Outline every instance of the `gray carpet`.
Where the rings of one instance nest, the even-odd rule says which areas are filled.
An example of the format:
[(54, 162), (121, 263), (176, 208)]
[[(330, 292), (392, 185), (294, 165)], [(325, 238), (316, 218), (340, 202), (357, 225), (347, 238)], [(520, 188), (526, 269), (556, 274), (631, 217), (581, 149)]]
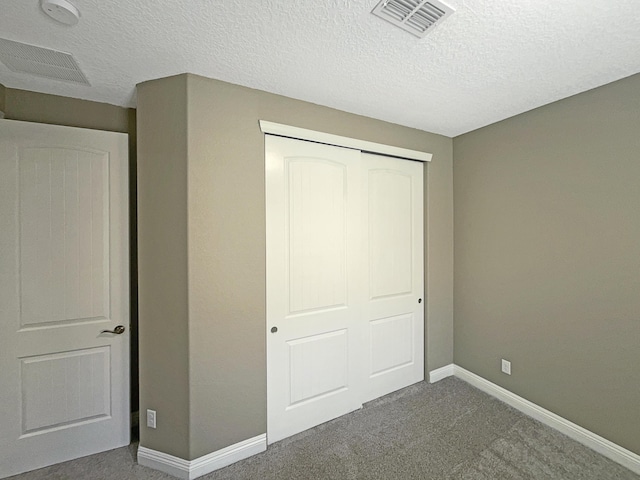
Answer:
[[(206, 480), (273, 479), (458, 479), (470, 480), (533, 479), (537, 480), (556, 479), (640, 480), (639, 476), (559, 433), (537, 422), (457, 379), (448, 378), (432, 385), (423, 382), (369, 403), (363, 409), (272, 445), (263, 453), (202, 477)], [(13, 477), (10, 480), (132, 479), (149, 480), (167, 480), (173, 477), (135, 464), (135, 445), (128, 447), (96, 455)]]

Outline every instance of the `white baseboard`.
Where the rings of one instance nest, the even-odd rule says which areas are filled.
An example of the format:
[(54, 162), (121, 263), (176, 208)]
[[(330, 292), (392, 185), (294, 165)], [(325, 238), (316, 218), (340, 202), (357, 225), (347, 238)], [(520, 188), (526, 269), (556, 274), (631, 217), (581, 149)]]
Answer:
[(436, 373), (445, 368), (451, 367), (455, 376), (481, 390), (489, 394), (531, 417), (557, 430), (584, 445), (627, 468), (635, 473), (640, 474), (640, 456), (592, 432), (517, 395), (459, 366), (453, 364), (437, 370), (432, 373)]
[(455, 364), (450, 364), (445, 366), (444, 366), (429, 372), (429, 383), (435, 383), (443, 379), (455, 375)]
[(141, 446), (138, 449), (137, 458), (140, 465), (152, 468), (185, 480), (192, 480), (241, 460), (262, 452), (266, 450), (266, 433), (252, 438), (190, 461)]

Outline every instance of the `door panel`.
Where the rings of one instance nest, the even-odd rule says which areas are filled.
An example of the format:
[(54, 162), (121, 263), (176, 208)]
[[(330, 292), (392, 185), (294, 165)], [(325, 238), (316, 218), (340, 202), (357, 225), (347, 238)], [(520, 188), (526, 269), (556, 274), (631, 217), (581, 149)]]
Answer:
[(266, 136), (267, 225), (267, 260), (268, 442), (272, 443), (360, 407), (359, 388), (359, 372), (362, 347), (359, 341), (359, 323), (352, 321), (360, 315), (356, 305), (357, 289), (359, 231), (358, 227), (359, 191), (356, 174), (359, 152), (352, 150), (277, 137)]
[(415, 360), (414, 330), (415, 316), (411, 313), (369, 321), (369, 326), (371, 361), (371, 365), (369, 374), (373, 377), (385, 374), (394, 369), (410, 366)]
[(412, 260), (413, 247), (412, 212), (412, 178), (409, 174), (392, 170), (376, 168), (369, 168), (368, 172), (369, 258), (369, 297), (373, 299), (411, 294), (414, 268)]
[(423, 341), (424, 329), (423, 276), (423, 163), (370, 154), (362, 154), (362, 162), (364, 185), (364, 195), (368, 207), (362, 210), (367, 232), (367, 260), (364, 265), (366, 287), (363, 301), (363, 321), (367, 323), (368, 346), (366, 384), (363, 401), (369, 401), (424, 379)]
[[(317, 400), (324, 396), (346, 390), (349, 386), (348, 377), (348, 329), (343, 329), (286, 342), (289, 348), (289, 362), (291, 374), (289, 407), (311, 400)], [(319, 358), (324, 360), (318, 363)]]
[(108, 317), (109, 297), (108, 233), (109, 227), (108, 182), (108, 155), (104, 152), (100, 153), (69, 149), (40, 147), (23, 149), (19, 164), (20, 265), (20, 283), (21, 323), (23, 327), (57, 323), (72, 322)]
[(56, 428), (73, 426), (83, 422), (109, 417), (111, 411), (110, 365), (110, 351), (108, 347), (96, 347), (96, 348), (23, 358), (20, 362), (23, 394), (22, 402), (23, 436)]
[[(0, 361), (0, 478), (124, 445), (129, 444), (129, 322), (127, 135), (5, 120), (0, 121), (0, 235)], [(128, 327), (123, 335), (100, 334), (102, 329), (113, 329), (118, 323)]]
[(286, 188), (288, 192), (288, 219), (287, 224), (289, 247), (287, 259), (289, 275), (285, 277), (288, 284), (289, 296), (289, 315), (315, 310), (317, 312), (330, 308), (345, 307), (347, 303), (347, 287), (346, 266), (348, 233), (346, 223), (348, 214), (347, 193), (346, 189), (347, 171), (346, 165), (320, 158), (302, 158), (290, 157), (284, 160), (289, 176)]

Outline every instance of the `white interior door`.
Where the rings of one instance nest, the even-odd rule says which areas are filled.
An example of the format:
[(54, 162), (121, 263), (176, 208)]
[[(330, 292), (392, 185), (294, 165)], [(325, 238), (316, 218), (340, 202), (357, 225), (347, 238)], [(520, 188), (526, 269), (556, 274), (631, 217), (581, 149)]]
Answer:
[(367, 230), (364, 267), (364, 293), (362, 315), (365, 324), (367, 352), (366, 379), (363, 401), (368, 401), (420, 381), (424, 379), (424, 362), (423, 245), (423, 163), (364, 153), (362, 157), (363, 181), (363, 196), (367, 204), (362, 213)]
[[(128, 444), (129, 440), (129, 314), (127, 136), (121, 134), (5, 120), (0, 120), (0, 374), (0, 478)], [(122, 334), (101, 333), (119, 325), (125, 327)]]
[(272, 443), (361, 407), (362, 362), (363, 358), (360, 325), (354, 318), (359, 318), (359, 255), (362, 241), (360, 231), (359, 151), (266, 135), (267, 253), (268, 442)]

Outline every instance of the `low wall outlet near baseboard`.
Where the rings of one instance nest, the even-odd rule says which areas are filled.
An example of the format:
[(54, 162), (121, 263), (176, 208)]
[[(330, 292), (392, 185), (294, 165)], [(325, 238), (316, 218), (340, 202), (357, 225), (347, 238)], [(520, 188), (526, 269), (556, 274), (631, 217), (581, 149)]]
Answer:
[(147, 421), (146, 423), (148, 428), (156, 428), (156, 412), (155, 410), (147, 409)]
[(503, 359), (501, 361), (501, 371), (506, 374), (509, 375), (511, 375), (511, 362), (507, 360)]

